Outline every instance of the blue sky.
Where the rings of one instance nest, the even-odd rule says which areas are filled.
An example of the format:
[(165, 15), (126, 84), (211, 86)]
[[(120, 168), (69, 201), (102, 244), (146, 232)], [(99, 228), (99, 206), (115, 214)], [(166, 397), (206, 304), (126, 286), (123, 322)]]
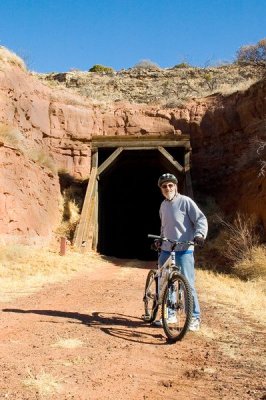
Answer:
[(141, 60), (150, 60), (163, 68), (170, 67), (185, 61), (197, 66), (204, 66), (233, 61), (237, 49), (246, 44), (254, 44), (266, 36), (266, 0), (67, 0), (0, 0), (0, 45), (5, 46), (24, 58), (28, 65), (29, 69), (40, 72), (61, 72), (76, 68), (85, 71), (95, 64), (101, 64), (112, 67), (116, 70), (132, 67)]

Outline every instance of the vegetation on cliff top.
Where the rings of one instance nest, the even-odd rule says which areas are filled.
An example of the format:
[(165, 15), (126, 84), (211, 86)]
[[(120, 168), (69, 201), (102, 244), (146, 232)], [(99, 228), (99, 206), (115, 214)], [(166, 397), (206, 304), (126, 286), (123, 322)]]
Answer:
[(27, 70), (26, 65), (22, 58), (21, 58), (13, 52), (5, 47), (4, 46), (0, 46), (0, 62), (2, 63), (6, 63), (11, 64), (17, 66), (23, 70), (25, 71)]

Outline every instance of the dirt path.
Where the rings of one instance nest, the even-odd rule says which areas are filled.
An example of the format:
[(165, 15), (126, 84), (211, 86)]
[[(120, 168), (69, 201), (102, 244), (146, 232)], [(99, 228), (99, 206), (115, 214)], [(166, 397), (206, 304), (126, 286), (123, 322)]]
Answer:
[(147, 272), (143, 263), (102, 261), (92, 269), (77, 275), (68, 282), (46, 286), (42, 291), (9, 303), (1, 303), (0, 382), (0, 399), (30, 400), (34, 399), (119, 400), (199, 399), (266, 399), (265, 388), (263, 388), (265, 352), (263, 328), (257, 323), (231, 315), (225, 305), (208, 305), (201, 299), (204, 317), (203, 329), (198, 333), (189, 333), (182, 342), (172, 345), (167, 344), (161, 328), (154, 328), (141, 322), (143, 285)]

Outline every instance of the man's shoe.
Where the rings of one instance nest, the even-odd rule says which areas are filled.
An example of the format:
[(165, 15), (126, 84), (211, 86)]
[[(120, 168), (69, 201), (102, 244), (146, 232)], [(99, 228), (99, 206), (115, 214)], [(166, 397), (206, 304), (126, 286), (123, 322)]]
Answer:
[(163, 326), (162, 321), (162, 319), (158, 320), (156, 320), (152, 322), (152, 325), (158, 327), (162, 327)]
[(199, 331), (200, 329), (200, 319), (195, 317), (192, 317), (189, 327), (189, 330), (195, 332), (195, 331)]
[(170, 315), (167, 319), (167, 323), (169, 324), (173, 324), (177, 323), (177, 319), (175, 315), (171, 316)]
[(149, 315), (151, 314), (144, 314), (140, 317), (145, 321), (149, 321), (151, 316)]
[[(177, 319), (175, 315), (171, 316), (167, 318), (167, 323), (169, 324), (173, 324), (177, 323)], [(156, 320), (151, 324), (158, 327), (162, 327), (163, 326), (162, 319), (158, 320)]]

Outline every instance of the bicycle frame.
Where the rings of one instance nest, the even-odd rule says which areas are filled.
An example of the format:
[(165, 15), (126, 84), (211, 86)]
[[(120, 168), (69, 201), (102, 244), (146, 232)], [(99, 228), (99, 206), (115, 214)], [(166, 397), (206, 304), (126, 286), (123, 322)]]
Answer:
[(179, 272), (180, 268), (176, 265), (176, 262), (175, 251), (171, 251), (171, 252), (168, 258), (165, 262), (160, 268), (158, 265), (158, 269), (156, 273), (155, 277), (158, 278), (158, 283), (157, 304), (161, 305), (162, 301), (162, 296), (165, 287), (174, 270), (178, 270)]
[[(177, 265), (176, 260), (175, 247), (179, 244), (183, 245), (186, 244), (190, 245), (194, 245), (194, 242), (189, 241), (187, 242), (183, 242), (175, 241), (165, 238), (161, 238), (160, 236), (154, 235), (149, 234), (148, 237), (155, 239), (160, 239), (164, 241), (167, 241), (171, 243), (171, 251), (169, 256), (165, 262), (160, 268), (158, 264), (158, 268), (156, 273), (155, 278), (158, 278), (158, 290), (156, 302), (157, 306), (162, 304), (162, 297), (165, 287), (168, 283), (168, 281), (171, 277), (173, 272), (176, 271), (180, 272), (180, 267)], [(162, 282), (159, 281), (162, 279)]]

